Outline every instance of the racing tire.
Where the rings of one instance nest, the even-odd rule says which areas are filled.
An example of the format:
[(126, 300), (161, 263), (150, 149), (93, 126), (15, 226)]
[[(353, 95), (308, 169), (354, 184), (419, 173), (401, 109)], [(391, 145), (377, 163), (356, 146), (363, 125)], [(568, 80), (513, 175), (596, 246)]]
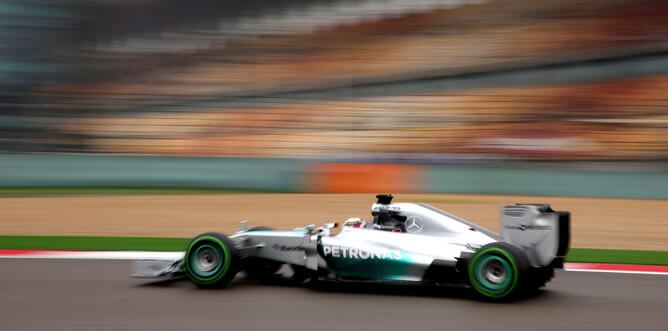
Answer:
[(471, 287), (479, 298), (490, 301), (506, 301), (518, 298), (527, 294), (527, 290), (532, 287), (529, 279), (530, 265), (528, 259), (523, 251), (519, 248), (508, 243), (502, 242), (496, 242), (481, 247), (472, 257), (468, 264), (468, 276)]
[(229, 238), (219, 233), (209, 232), (200, 235), (194, 238), (188, 245), (184, 259), (184, 271), (188, 279), (197, 286), (203, 288), (219, 288), (225, 286), (233, 280), (240, 268), (240, 255), (234, 244)]
[(534, 276), (533, 274), (534, 281), (534, 285), (532, 286), (536, 289), (538, 289), (543, 287), (553, 278), (554, 278), (555, 273), (554, 272), (554, 268), (550, 266), (546, 267), (539, 268), (534, 270)]

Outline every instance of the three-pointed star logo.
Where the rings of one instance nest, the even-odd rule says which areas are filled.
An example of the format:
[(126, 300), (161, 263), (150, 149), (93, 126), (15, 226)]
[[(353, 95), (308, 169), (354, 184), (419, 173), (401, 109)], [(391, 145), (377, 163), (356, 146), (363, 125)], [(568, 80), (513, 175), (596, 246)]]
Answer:
[(405, 225), (406, 231), (410, 233), (417, 233), (421, 231), (424, 227), (424, 226), (421, 219), (417, 216), (412, 216), (408, 217), (406, 222)]

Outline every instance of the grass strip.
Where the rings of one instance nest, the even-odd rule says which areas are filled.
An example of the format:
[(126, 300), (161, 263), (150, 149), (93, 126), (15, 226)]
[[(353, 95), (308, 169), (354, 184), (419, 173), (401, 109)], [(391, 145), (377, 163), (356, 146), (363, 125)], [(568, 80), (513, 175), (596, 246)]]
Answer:
[(184, 250), (190, 238), (156, 238), (134, 237), (72, 236), (0, 236), (0, 249), (50, 250), (84, 250), (107, 251), (132, 250), (147, 251), (175, 251)]
[[(105, 251), (128, 250), (155, 251), (175, 251), (184, 250), (190, 238), (163, 238), (129, 237), (81, 236), (18, 236), (6, 235), (0, 237), (0, 249), (69, 250), (96, 250)], [(567, 257), (567, 262), (588, 262), (634, 264), (668, 265), (668, 252), (660, 251), (622, 250), (579, 248), (571, 248)]]
[(664, 265), (668, 265), (668, 252), (662, 251), (632, 250), (593, 249), (589, 248), (571, 248), (567, 256), (567, 262), (586, 262), (609, 263), (632, 264)]

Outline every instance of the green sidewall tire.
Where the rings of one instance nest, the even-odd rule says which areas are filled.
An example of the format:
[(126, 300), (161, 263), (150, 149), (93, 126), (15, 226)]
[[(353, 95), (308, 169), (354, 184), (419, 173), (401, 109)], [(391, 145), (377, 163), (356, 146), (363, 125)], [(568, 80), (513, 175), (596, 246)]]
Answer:
[[(468, 274), (470, 285), (478, 295), (485, 299), (492, 300), (506, 300), (514, 298), (523, 292), (527, 276), (528, 268), (528, 261), (523, 252), (518, 248), (507, 243), (500, 242), (486, 245), (479, 249), (470, 260), (468, 264)], [(500, 284), (493, 284), (483, 277), (484, 265), (491, 261), (497, 261), (503, 268), (507, 279), (503, 280)]]
[[(189, 256), (189, 264), (191, 268), (192, 273), (196, 276), (202, 278), (206, 278), (216, 274), (221, 269), (226, 269), (222, 271), (225, 273), (229, 268), (229, 263), (230, 255), (228, 250), (221, 250), (219, 245), (213, 245), (205, 242), (199, 244), (194, 247), (194, 253)], [(199, 270), (193, 260), (202, 249), (209, 249), (213, 251), (220, 261), (224, 261), (224, 263), (218, 263), (212, 270), (208, 271)]]
[[(188, 245), (184, 259), (184, 270), (187, 277), (192, 283), (198, 286), (207, 288), (220, 287), (227, 285), (237, 274), (239, 267), (239, 253), (231, 240), (222, 234), (216, 233), (205, 233), (194, 238)], [(218, 258), (218, 264), (210, 271), (199, 270), (197, 266), (194, 262), (198, 252), (204, 248), (209, 248), (214, 252)]]
[[(512, 287), (516, 286), (517, 277), (515, 276), (517, 272), (517, 268), (515, 264), (512, 264), (501, 256), (490, 254), (480, 257), (474, 269), (474, 275), (482, 285), (484, 288), (488, 288), (492, 291), (504, 291), (504, 289), (512, 290)], [(492, 261), (496, 261), (501, 265), (507, 277), (499, 284), (495, 284), (484, 278), (483, 273), (484, 271), (482, 267), (487, 263)], [(516, 284), (511, 284), (512, 281)]]
[(533, 289), (537, 290), (546, 285), (554, 276), (554, 267), (549, 266), (547, 267), (538, 268), (533, 271), (532, 277), (534, 280), (533, 285)]

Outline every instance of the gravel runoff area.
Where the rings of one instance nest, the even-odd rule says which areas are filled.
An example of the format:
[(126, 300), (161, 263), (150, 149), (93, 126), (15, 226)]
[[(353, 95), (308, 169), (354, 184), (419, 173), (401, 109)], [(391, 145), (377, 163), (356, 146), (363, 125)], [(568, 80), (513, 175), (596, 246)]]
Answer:
[[(243, 193), (239, 194), (62, 196), (50, 197), (14, 197), (0, 198), (0, 234), (49, 235), (86, 235), (164, 237), (186, 237), (213, 230), (228, 233), (236, 231), (240, 220), (248, 220), (249, 226), (270, 226), (276, 228), (290, 228), (313, 223), (318, 224), (334, 220), (340, 222), (350, 217), (370, 218), (370, 205), (375, 199), (373, 194), (263, 194)], [(668, 251), (668, 200), (608, 199), (565, 197), (397, 194), (395, 201), (424, 202), (473, 221), (492, 230), (498, 231), (499, 205), (513, 203), (549, 203), (557, 210), (572, 211), (572, 247)]]

